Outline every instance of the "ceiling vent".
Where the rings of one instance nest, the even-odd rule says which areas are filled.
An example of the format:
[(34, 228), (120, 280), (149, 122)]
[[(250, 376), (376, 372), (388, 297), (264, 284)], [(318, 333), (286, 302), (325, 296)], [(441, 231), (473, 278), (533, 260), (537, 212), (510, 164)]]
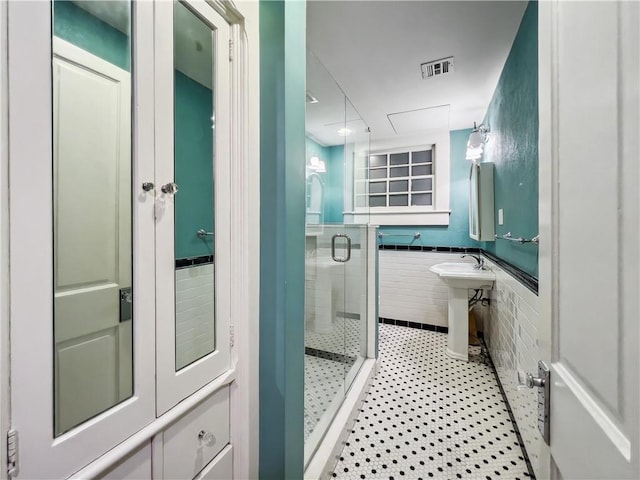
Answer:
[(453, 57), (446, 57), (448, 58), (441, 59), (434, 61), (421, 64), (422, 78), (425, 79), (437, 76), (445, 75), (453, 73), (454, 69)]

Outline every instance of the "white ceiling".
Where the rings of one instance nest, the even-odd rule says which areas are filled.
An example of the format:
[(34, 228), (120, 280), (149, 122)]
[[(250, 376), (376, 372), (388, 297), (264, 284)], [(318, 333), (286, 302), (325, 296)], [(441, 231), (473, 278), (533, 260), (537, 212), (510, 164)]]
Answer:
[[(474, 121), (481, 122), (485, 114), (524, 12), (526, 1), (309, 1), (307, 5), (307, 47), (327, 69), (330, 75), (312, 57), (307, 66), (307, 87), (320, 101), (316, 104), (307, 104), (307, 129), (310, 135), (325, 145), (341, 143), (330, 125), (344, 120), (344, 99), (340, 97), (340, 87), (344, 91), (371, 130), (373, 141), (388, 140), (401, 137), (395, 132), (389, 117), (404, 120), (402, 132), (411, 131), (410, 118), (424, 119), (437, 117), (450, 130), (472, 127)], [(420, 64), (454, 55), (454, 72), (446, 76), (422, 80)], [(435, 116), (425, 110), (421, 116), (415, 112), (421, 109), (448, 106), (448, 121), (440, 114)], [(438, 127), (432, 122), (419, 122), (412, 134)], [(409, 115), (394, 116), (404, 112), (413, 112)], [(332, 84), (331, 76), (340, 86)], [(350, 117), (358, 117), (353, 110)]]

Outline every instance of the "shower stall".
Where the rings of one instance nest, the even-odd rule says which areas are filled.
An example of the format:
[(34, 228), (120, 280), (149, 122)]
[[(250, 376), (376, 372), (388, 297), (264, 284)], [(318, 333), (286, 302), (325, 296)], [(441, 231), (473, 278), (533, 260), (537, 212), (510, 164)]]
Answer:
[(368, 223), (367, 180), (367, 163), (369, 151), (369, 128), (339, 86), (312, 52), (307, 52), (306, 152), (306, 246), (305, 271), (305, 414), (304, 422), (306, 479), (322, 476), (332, 457), (332, 448), (339, 443), (359, 402), (364, 394), (375, 367), (377, 311), (376, 271), (377, 267), (376, 229)]

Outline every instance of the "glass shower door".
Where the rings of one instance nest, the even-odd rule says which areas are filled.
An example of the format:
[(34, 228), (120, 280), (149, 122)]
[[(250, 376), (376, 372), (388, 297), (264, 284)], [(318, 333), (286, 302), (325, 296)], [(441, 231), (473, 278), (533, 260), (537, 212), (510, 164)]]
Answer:
[[(366, 226), (353, 224), (353, 202), (348, 192), (355, 178), (353, 169), (357, 158), (367, 158), (369, 143), (368, 128), (342, 91), (317, 58), (310, 51), (307, 58), (306, 178), (305, 342), (305, 464), (309, 461), (341, 405), (366, 355), (366, 255), (364, 251)], [(368, 223), (368, 210), (365, 204), (359, 211), (358, 222)]]

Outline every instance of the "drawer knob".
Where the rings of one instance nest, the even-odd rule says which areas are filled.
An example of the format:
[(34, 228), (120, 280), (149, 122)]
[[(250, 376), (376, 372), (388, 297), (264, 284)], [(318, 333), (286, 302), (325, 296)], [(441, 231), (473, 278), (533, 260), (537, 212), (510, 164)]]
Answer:
[(214, 435), (212, 433), (201, 430), (198, 434), (198, 441), (199, 439), (201, 445), (205, 445), (208, 447), (210, 447), (214, 445), (216, 440)]

